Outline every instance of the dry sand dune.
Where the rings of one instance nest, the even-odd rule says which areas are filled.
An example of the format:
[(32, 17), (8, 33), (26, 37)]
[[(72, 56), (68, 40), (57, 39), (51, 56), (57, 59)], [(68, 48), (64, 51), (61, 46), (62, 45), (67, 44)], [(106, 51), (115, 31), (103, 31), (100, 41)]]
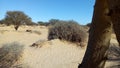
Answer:
[(67, 42), (58, 40), (59, 39), (57, 39), (50, 41), (46, 41), (45, 43), (40, 45), (40, 46), (43, 45), (43, 46), (39, 48), (38, 46), (38, 48), (34, 47), (29, 47), (26, 49), (24, 50), (26, 50), (24, 55), (25, 61), (24, 59), (25, 64), (27, 64), (32, 68), (77, 68), (77, 67), (81, 60), (83, 56), (84, 51), (85, 50), (79, 47), (75, 46), (75, 44), (71, 44)]
[[(60, 41), (59, 39), (51, 40), (52, 41), (47, 41), (48, 32), (48, 28), (47, 27), (39, 26), (32, 26), (34, 27), (28, 26), (22, 26), (17, 30), (19, 31), (15, 31), (13, 27), (14, 26), (8, 26), (10, 27), (5, 26), (4, 27), (0, 27), (0, 47), (4, 44), (14, 42), (19, 42), (19, 43), (24, 45), (25, 46), (24, 51), (22, 58), (22, 61), (15, 64), (16, 65), (24, 66), (22, 67), (25, 68), (77, 68), (79, 63), (81, 63), (86, 48), (82, 48), (72, 43), (64, 41)], [(29, 45), (31, 45), (36, 42), (38, 41), (39, 44), (38, 47), (32, 47)], [(112, 63), (108, 61), (106, 64), (106, 68), (110, 66), (109, 65), (113, 64), (113, 62)], [(111, 42), (117, 43), (115, 39), (112, 39)], [(26, 30), (30, 30), (33, 32), (26, 32)], [(116, 62), (114, 63), (115, 65), (116, 63)]]

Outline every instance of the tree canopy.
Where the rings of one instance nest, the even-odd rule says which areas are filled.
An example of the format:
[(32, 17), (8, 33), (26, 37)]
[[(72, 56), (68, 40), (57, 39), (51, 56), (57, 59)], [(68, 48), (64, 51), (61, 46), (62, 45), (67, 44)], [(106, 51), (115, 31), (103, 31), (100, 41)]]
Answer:
[[(19, 26), (25, 24), (25, 25), (29, 25), (33, 23), (32, 22), (31, 18), (24, 13), (25, 12), (19, 11), (8, 11), (7, 10), (6, 15), (4, 19), (4, 23), (8, 25), (9, 25), (13, 24), (15, 27), (16, 31), (17, 30)], [(16, 28), (17, 28), (17, 29), (16, 29)]]
[(24, 12), (20, 11), (9, 11), (6, 13), (5, 20), (11, 22), (11, 24), (18, 25), (23, 24), (27, 24), (27, 25), (32, 23), (32, 22), (31, 18), (27, 16)]

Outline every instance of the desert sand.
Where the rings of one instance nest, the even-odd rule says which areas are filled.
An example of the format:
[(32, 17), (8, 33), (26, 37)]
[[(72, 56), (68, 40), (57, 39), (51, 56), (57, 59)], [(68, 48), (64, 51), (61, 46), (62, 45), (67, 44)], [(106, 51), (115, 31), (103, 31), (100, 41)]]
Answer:
[[(78, 66), (81, 62), (85, 52), (86, 48), (87, 47), (81, 48), (81, 47), (76, 45), (76, 44), (65, 41), (62, 41), (58, 39), (51, 40), (49, 41), (47, 40), (48, 32), (48, 28), (44, 26), (22, 26), (17, 30), (19, 31), (15, 31), (13, 26), (0, 26), (0, 46), (1, 48), (4, 44), (8, 43), (9, 44), (13, 42), (19, 42), (17, 43), (21, 44), (25, 46), (21, 61), (16, 63), (15, 65), (23, 65), (24, 68), (77, 68)], [(109, 68), (110, 65), (113, 65), (118, 64), (119, 61), (107, 61), (106, 66), (104, 67)], [(117, 44), (116, 38), (113, 36), (112, 40), (111, 38), (111, 43), (115, 43)], [(32, 47), (30, 46), (34, 43), (38, 43), (39, 44), (38, 47)], [(31, 32), (26, 32), (26, 30), (31, 30)], [(86, 42), (87, 44), (87, 41)]]

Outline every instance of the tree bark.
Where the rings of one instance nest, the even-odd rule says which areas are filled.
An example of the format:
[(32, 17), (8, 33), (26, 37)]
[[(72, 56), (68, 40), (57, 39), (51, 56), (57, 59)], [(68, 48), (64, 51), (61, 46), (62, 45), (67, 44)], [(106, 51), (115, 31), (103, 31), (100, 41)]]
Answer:
[(106, 52), (109, 47), (111, 36), (112, 28), (112, 24), (110, 20), (110, 18), (107, 14), (109, 13), (108, 9), (107, 0), (96, 0), (94, 8), (94, 12), (92, 22), (92, 26), (91, 24), (90, 30), (88, 44), (87, 49), (82, 62), (79, 66), (78, 68), (104, 68), (105, 63), (107, 58), (107, 54)]
[(119, 47), (120, 45), (120, 0), (108, 0), (109, 9), (110, 11), (109, 15), (111, 18), (113, 25), (114, 31), (116, 35), (117, 39), (119, 43)]
[(19, 27), (19, 25), (14, 25), (15, 30), (17, 31)]

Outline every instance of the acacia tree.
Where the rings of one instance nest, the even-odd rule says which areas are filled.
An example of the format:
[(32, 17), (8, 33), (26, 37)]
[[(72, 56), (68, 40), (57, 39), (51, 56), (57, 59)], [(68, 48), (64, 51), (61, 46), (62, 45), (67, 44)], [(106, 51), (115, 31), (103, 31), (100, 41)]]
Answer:
[(90, 28), (90, 31), (88, 44), (86, 52), (82, 62), (79, 66), (78, 68), (104, 68), (104, 67), (106, 60), (107, 54), (106, 52), (109, 46), (111, 36), (112, 26), (113, 25), (114, 30), (117, 37), (117, 39), (120, 45), (120, 0), (96, 0), (94, 9), (94, 13), (92, 21), (92, 24)]
[(29, 17), (21, 11), (9, 11), (6, 13), (5, 20), (7, 24), (13, 24), (16, 31), (17, 29), (18, 31), (19, 26), (22, 24), (31, 24), (32, 22), (30, 17)]

